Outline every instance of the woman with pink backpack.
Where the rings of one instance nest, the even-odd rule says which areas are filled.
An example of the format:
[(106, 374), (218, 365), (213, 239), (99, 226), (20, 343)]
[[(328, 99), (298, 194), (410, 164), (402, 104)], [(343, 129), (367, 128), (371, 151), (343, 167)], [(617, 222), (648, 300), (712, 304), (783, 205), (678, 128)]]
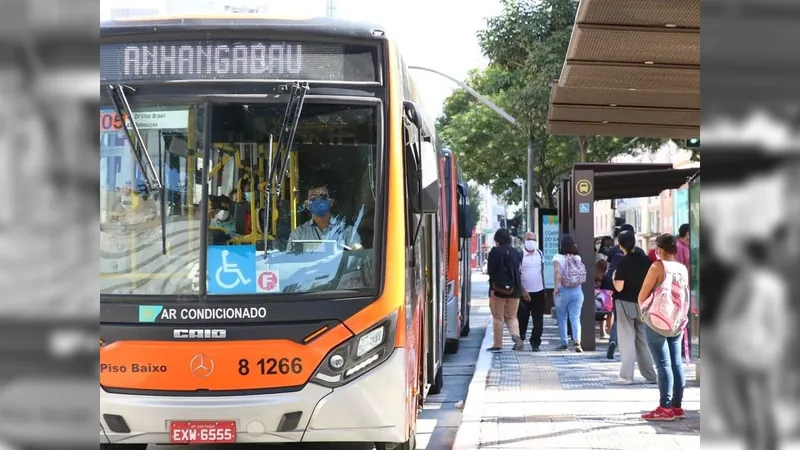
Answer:
[(587, 270), (580, 257), (578, 249), (572, 236), (564, 235), (561, 240), (559, 251), (553, 256), (554, 284), (553, 294), (561, 343), (555, 350), (559, 351), (568, 350), (567, 327), (567, 320), (571, 325), (575, 352), (579, 353), (583, 352), (581, 344), (581, 324), (580, 319), (584, 297), (582, 286), (587, 280)]
[(642, 320), (647, 325), (645, 330), (646, 340), (657, 370), (660, 399), (659, 406), (654, 410), (641, 416), (645, 421), (670, 421), (684, 418), (685, 413), (681, 406), (686, 380), (681, 354), (682, 335), (686, 324), (690, 301), (688, 272), (685, 266), (676, 260), (677, 246), (677, 239), (669, 234), (663, 234), (656, 239), (658, 260), (651, 265), (638, 296)]

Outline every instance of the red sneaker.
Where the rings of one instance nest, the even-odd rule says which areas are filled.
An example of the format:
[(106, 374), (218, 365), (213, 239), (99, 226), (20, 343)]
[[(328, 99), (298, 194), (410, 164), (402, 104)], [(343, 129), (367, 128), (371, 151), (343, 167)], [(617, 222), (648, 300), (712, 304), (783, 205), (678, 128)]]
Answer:
[(672, 421), (675, 419), (675, 415), (672, 409), (664, 408), (659, 406), (659, 407), (652, 411), (648, 413), (642, 415), (641, 418), (647, 421)]
[(685, 417), (685, 410), (681, 408), (672, 408), (672, 411), (675, 419), (684, 419)]

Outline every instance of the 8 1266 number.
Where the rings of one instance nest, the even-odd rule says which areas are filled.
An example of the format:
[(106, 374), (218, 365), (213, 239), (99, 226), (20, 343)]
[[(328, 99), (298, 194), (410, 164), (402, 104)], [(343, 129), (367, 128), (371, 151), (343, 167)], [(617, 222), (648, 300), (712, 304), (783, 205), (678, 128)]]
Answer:
[[(255, 372), (261, 375), (275, 375), (279, 374), (286, 375), (290, 373), (298, 374), (302, 372), (303, 368), (301, 358), (295, 358), (290, 359), (288, 358), (260, 358), (255, 364)], [(250, 374), (251, 370), (249, 359), (239, 359), (239, 366), (238, 370), (240, 375), (245, 376)]]

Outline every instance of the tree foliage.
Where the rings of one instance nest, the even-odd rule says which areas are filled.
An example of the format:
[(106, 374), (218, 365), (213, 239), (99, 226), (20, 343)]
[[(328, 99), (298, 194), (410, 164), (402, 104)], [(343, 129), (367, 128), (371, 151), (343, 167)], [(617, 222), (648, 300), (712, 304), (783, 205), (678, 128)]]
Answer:
[(519, 126), (514, 126), (483, 105), (463, 90), (457, 90), (446, 100), (442, 116), (437, 119), (437, 128), (443, 143), (457, 154), (465, 176), (481, 184), (489, 185), (495, 195), (503, 196), (510, 202), (520, 202), (521, 193), (514, 180), (527, 178), (528, 140), (535, 145), (535, 167), (534, 178), (538, 201), (545, 207), (552, 207), (555, 190), (563, 177), (567, 176), (573, 164), (579, 162), (605, 162), (618, 155), (656, 149), (664, 142), (660, 139), (615, 138), (596, 136), (564, 136), (548, 135), (546, 131), (551, 81), (558, 78), (565, 59), (578, 4), (573, 0), (502, 0), (503, 11), (499, 16), (488, 19), (485, 28), (478, 33), (479, 43), (490, 64), (484, 71), (473, 70), (468, 76), (466, 83), (515, 117)]
[(468, 229), (476, 229), (480, 218), (482, 207), (483, 198), (478, 188), (478, 186), (471, 183), (468, 190), (469, 212), (469, 218)]

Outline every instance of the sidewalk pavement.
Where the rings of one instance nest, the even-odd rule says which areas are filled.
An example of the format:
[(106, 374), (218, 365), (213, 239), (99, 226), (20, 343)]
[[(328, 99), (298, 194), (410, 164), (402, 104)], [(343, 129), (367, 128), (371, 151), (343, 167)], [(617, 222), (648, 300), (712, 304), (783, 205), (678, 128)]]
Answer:
[(617, 386), (610, 383), (618, 376), (620, 365), (619, 356), (613, 361), (606, 359), (607, 344), (598, 342), (597, 351), (578, 354), (573, 351), (557, 352), (553, 350), (559, 342), (556, 320), (546, 315), (541, 353), (533, 353), (527, 341), (523, 351), (514, 352), (509, 333), (504, 329), (504, 351), (495, 354), (485, 351), (491, 344), (493, 335), (491, 321), (487, 329), (465, 404), (461, 423), (454, 444), (454, 450), (495, 449), (622, 449), (640, 450), (698, 449), (700, 445), (700, 388), (694, 381), (694, 364), (687, 366), (687, 385), (683, 403), (687, 418), (670, 422), (645, 422), (639, 415), (656, 408), (659, 396), (657, 386), (645, 384), (637, 369), (635, 384), (626, 386)]

